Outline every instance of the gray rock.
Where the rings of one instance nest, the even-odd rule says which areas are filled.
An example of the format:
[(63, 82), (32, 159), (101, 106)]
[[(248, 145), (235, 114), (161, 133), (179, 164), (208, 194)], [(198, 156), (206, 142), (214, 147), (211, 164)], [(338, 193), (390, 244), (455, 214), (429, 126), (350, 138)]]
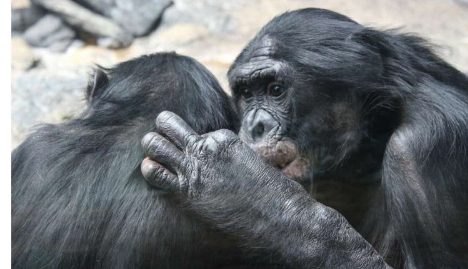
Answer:
[(111, 19), (119, 24), (122, 28), (136, 36), (141, 36), (150, 32), (157, 22), (164, 10), (172, 4), (172, 0), (77, 0), (77, 2), (85, 6), (87, 6)]
[(105, 17), (93, 12), (86, 8), (70, 0), (31, 0), (34, 4), (38, 5), (62, 18), (66, 23), (74, 28), (97, 37), (104, 37), (114, 40), (111, 42), (106, 42), (113, 48), (127, 47), (133, 42), (133, 35), (121, 27), (113, 21)]
[(52, 14), (48, 14), (31, 27), (27, 29), (24, 35), (25, 40), (32, 46), (39, 47), (46, 47), (52, 50), (52, 51), (61, 52), (65, 51), (72, 42), (76, 35), (73, 29), (68, 26), (58, 17)]
[(218, 1), (218, 3), (213, 3), (213, 1), (203, 0), (198, 1), (180, 0), (174, 0), (174, 4), (164, 12), (161, 22), (162, 27), (169, 27), (178, 24), (201, 24), (208, 28), (211, 33), (224, 33), (235, 30), (230, 14), (230, 9), (226, 1), (225, 6), (222, 5), (223, 1)]
[(457, 2), (463, 6), (466, 7), (468, 7), (468, 0), (456, 0), (456, 2)]
[(78, 114), (84, 108), (84, 89), (87, 84), (87, 70), (81, 69), (65, 69), (55, 70), (33, 69), (25, 73), (12, 77), (11, 115), (12, 148), (16, 147), (30, 132), (32, 126), (41, 123), (57, 123), (68, 119)]
[(34, 5), (31, 5), (28, 7), (16, 9), (13, 9), (11, 13), (11, 30), (14, 32), (19, 32), (21, 33), (38, 21), (41, 18), (45, 15), (45, 11), (39, 7)]

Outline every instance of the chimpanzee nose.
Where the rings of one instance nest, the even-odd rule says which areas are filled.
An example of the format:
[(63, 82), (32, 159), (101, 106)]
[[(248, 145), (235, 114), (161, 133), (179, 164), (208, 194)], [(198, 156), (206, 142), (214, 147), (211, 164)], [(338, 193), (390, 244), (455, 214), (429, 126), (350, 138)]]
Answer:
[(270, 113), (262, 109), (258, 109), (260, 110), (253, 111), (247, 114), (244, 122), (246, 129), (245, 131), (249, 134), (252, 140), (256, 142), (260, 141), (276, 127), (278, 126), (278, 122), (272, 117)]
[(254, 139), (252, 140), (257, 140), (262, 138), (264, 133), (265, 129), (263, 122), (258, 122), (252, 129), (250, 132), (251, 136)]

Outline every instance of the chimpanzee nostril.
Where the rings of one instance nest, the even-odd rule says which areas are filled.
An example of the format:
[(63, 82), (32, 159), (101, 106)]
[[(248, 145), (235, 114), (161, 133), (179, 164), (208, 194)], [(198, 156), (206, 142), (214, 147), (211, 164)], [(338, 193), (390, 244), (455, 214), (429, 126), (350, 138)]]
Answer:
[(272, 116), (273, 115), (262, 109), (258, 109), (260, 110), (253, 111), (246, 115), (243, 122), (243, 130), (254, 142), (258, 142), (265, 138), (271, 131), (275, 129), (279, 124)]
[(251, 136), (254, 141), (258, 141), (257, 140), (262, 138), (265, 130), (265, 127), (263, 123), (262, 122), (258, 122), (256, 126), (255, 125), (251, 132)]

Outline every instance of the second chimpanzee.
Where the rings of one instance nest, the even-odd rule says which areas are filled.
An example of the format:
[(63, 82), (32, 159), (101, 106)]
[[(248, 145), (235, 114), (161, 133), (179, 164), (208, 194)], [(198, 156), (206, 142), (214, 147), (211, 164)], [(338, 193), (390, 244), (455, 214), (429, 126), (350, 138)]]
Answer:
[[(149, 181), (159, 187), (163, 182), (171, 190), (181, 195), (193, 210), (221, 229), (228, 231), (246, 240), (248, 245), (259, 252), (272, 255), (292, 268), (434, 268), (468, 268), (468, 78), (434, 54), (422, 38), (393, 31), (380, 31), (360, 25), (347, 17), (330, 11), (310, 8), (286, 13), (269, 22), (239, 55), (229, 72), (230, 85), (243, 122), (238, 136), (225, 130), (199, 136), (174, 115), (162, 112), (157, 121), (158, 134), (149, 134), (142, 142), (149, 158), (144, 161), (142, 168)], [(310, 182), (313, 199), (290, 178), (303, 183)], [(283, 172), (276, 170), (262, 162), (247, 145)], [(156, 172), (166, 177), (153, 177)]]

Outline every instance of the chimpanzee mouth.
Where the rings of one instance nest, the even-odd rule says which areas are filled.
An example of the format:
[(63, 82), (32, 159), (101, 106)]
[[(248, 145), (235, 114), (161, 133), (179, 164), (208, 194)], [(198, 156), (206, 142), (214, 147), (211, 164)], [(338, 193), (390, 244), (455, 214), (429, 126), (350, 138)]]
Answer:
[(305, 158), (301, 157), (298, 152), (298, 148), (294, 142), (288, 141), (270, 141), (265, 142), (251, 145), (252, 148), (264, 158), (267, 162), (281, 170), (285, 175), (292, 179), (296, 181), (301, 182), (305, 181), (308, 172), (309, 166), (309, 161)]
[(310, 165), (308, 159), (302, 157), (298, 157), (295, 159), (289, 164), (284, 168), (283, 167), (282, 172), (290, 178), (296, 181), (301, 183), (307, 181), (308, 177), (307, 177)]

